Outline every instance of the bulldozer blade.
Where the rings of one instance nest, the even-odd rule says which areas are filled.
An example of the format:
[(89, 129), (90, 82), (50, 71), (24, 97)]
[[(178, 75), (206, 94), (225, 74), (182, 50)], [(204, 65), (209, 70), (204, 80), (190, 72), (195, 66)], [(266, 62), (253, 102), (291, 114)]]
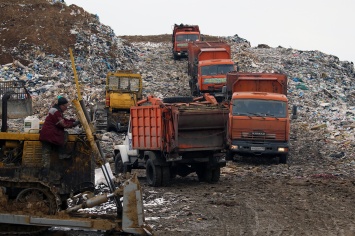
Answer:
[(136, 174), (134, 174), (131, 179), (130, 179), (124, 183), (123, 200), (122, 226), (123, 231), (129, 233), (143, 235), (149, 235), (151, 230), (149, 226), (145, 224), (144, 219), (143, 203), (142, 196), (142, 191)]
[[(4, 95), (9, 95), (6, 105), (7, 114), (7, 118), (14, 119), (26, 117), (32, 115), (32, 99), (30, 94), (26, 88), (24, 81), (0, 81), (0, 96), (3, 100)], [(0, 104), (0, 110), (2, 116), (3, 114), (3, 104), (4, 100)]]

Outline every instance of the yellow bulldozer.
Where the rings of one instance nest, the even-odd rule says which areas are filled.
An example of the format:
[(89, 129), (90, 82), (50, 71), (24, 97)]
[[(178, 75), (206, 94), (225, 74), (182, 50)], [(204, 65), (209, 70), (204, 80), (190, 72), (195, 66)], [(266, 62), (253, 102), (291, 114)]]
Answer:
[(134, 73), (130, 70), (120, 70), (116, 72), (107, 72), (105, 91), (106, 95), (105, 98), (105, 104), (99, 103), (95, 105), (92, 118), (96, 130), (103, 130), (110, 131), (123, 132), (127, 131), (129, 120), (130, 111), (130, 107), (136, 105), (137, 101), (142, 100), (142, 78), (140, 74)]
[[(16, 95), (17, 81), (12, 84), (8, 83), (5, 87), (10, 88), (1, 90), (2, 94), (2, 123), (0, 135), (0, 231), (4, 234), (20, 234), (24, 235), (37, 233), (52, 227), (66, 227), (87, 230), (96, 230), (112, 232), (121, 232), (141, 235), (145, 235), (152, 230), (145, 225), (142, 195), (142, 191), (138, 180), (135, 175), (124, 181), (119, 182), (115, 181), (110, 166), (106, 161), (102, 150), (96, 136), (83, 102), (78, 88), (78, 99), (72, 100), (84, 132), (80, 134), (69, 134), (66, 150), (72, 156), (67, 159), (59, 159), (58, 153), (53, 150), (50, 156), (50, 170), (48, 175), (43, 176), (41, 172), (43, 165), (42, 144), (39, 139), (40, 127), (37, 131), (33, 130), (27, 132), (11, 131), (8, 126), (8, 103), (31, 108), (27, 101), (31, 98)], [(106, 193), (95, 195), (95, 168), (100, 166), (110, 192)], [(111, 213), (104, 214), (78, 211), (87, 208), (91, 208), (110, 201), (113, 205)], [(22, 116), (32, 115), (30, 109), (16, 115), (17, 119)]]

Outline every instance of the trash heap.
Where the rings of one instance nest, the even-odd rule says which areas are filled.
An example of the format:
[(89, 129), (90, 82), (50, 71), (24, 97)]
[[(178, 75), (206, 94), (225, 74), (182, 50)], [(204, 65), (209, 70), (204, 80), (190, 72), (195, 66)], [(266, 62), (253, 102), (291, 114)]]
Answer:
[[(22, 15), (13, 20), (6, 18), (7, 14), (1, 14), (2, 25), (0, 36), (11, 44), (2, 43), (0, 55), (3, 59), (0, 66), (0, 80), (24, 80), (33, 98), (34, 115), (43, 120), (58, 95), (64, 95), (71, 99), (76, 98), (75, 82), (69, 52), (69, 46), (73, 49), (74, 58), (83, 97), (87, 103), (89, 110), (91, 105), (105, 101), (105, 78), (107, 72), (122, 69), (130, 69), (141, 74), (143, 79), (143, 95), (153, 94), (158, 97), (190, 96), (186, 59), (174, 61), (172, 57), (170, 37), (160, 42), (149, 41), (149, 37), (154, 38), (154, 36), (137, 36), (141, 41), (128, 41), (116, 36), (111, 28), (100, 23), (99, 17), (88, 13), (76, 5), (68, 6), (64, 3), (50, 3), (44, 0), (30, 1), (23, 0), (4, 3), (1, 12), (22, 11)], [(332, 160), (343, 160), (346, 165), (355, 165), (355, 81), (354, 66), (352, 62), (341, 61), (335, 56), (316, 51), (305, 51), (281, 47), (273, 48), (263, 44), (251, 48), (249, 41), (236, 35), (223, 38), (231, 45), (233, 60), (237, 62), (241, 71), (254, 72), (280, 72), (288, 75), (288, 96), (291, 105), (298, 105), (298, 119), (291, 122), (292, 144), (291, 156), (312, 156)], [(123, 134), (106, 133), (101, 136), (105, 141), (104, 149), (111, 150), (112, 145), (122, 143)], [(43, 26), (47, 21), (38, 20), (39, 25), (25, 19), (35, 19), (36, 17), (53, 18), (57, 25), (53, 27)], [(52, 44), (38, 33), (42, 28), (58, 37)], [(61, 36), (55, 33), (66, 30), (65, 37), (72, 39), (68, 41), (62, 40)], [(74, 109), (68, 109), (67, 117), (74, 117)], [(23, 33), (24, 29), (30, 29), (25, 36)], [(62, 42), (59, 46), (53, 43), (58, 41)], [(13, 122), (20, 127), (22, 122)]]

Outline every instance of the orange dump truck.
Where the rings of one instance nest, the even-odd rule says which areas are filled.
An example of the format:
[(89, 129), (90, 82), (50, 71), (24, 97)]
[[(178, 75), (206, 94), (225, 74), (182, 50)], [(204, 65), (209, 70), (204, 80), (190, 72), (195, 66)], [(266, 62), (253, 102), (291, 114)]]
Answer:
[(230, 45), (224, 42), (214, 42), (203, 41), (199, 42), (190, 42), (188, 46), (188, 74), (190, 77), (189, 83), (192, 96), (197, 96), (201, 93), (208, 93), (213, 94), (220, 93), (222, 89), (226, 82), (226, 73), (230, 71), (234, 71), (235, 67), (234, 63), (231, 59), (231, 52)]
[(287, 96), (287, 78), (285, 74), (269, 73), (243, 73), (234, 71), (227, 73), (227, 81), (224, 91), (229, 102), (229, 112), (227, 136), (227, 143), (229, 147), (227, 158), (233, 158), (234, 154), (243, 155), (255, 155), (269, 157), (278, 157), (280, 163), (286, 163), (289, 151), (290, 125), (290, 120), (288, 111), (289, 107)]
[(172, 40), (173, 48), (172, 47), (173, 56), (175, 60), (187, 56), (188, 42), (191, 41), (196, 41), (200, 40), (201, 35), (200, 34), (199, 26), (197, 25), (175, 24), (173, 28)]
[(170, 180), (177, 175), (184, 177), (191, 173), (196, 172), (200, 181), (211, 182), (218, 182), (220, 175), (220, 168), (226, 165), (225, 156), (222, 152), (225, 148), (225, 130), (228, 114), (228, 109), (219, 105), (192, 102), (192, 97), (179, 97), (159, 99), (151, 97), (136, 106), (131, 107), (131, 111), (130, 126), (123, 145), (115, 145), (115, 167), (116, 173), (122, 173), (129, 172), (133, 169), (146, 169), (146, 178), (149, 185), (154, 186), (166, 186), (170, 184)]

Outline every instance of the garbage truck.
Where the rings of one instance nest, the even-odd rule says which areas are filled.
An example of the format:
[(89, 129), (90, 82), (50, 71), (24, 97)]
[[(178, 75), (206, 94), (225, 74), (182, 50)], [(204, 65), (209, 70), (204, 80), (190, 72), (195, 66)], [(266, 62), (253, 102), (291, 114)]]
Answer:
[[(232, 71), (227, 74), (226, 86), (223, 88), (229, 108), (229, 113), (227, 129), (227, 142), (228, 148), (227, 155), (227, 159), (232, 159), (235, 154), (251, 156), (272, 157), (277, 157), (280, 163), (287, 163), (289, 151), (290, 127), (289, 104), (287, 97), (287, 75), (276, 73), (253, 73)], [(291, 118), (295, 118), (297, 110), (293, 107), (293, 114)]]
[(174, 60), (176, 60), (182, 57), (186, 57), (188, 52), (187, 47), (188, 49), (188, 42), (191, 41), (198, 41), (201, 39), (200, 30), (198, 25), (178, 24), (174, 24), (173, 28), (172, 39), (172, 46), (173, 44), (172, 51)]
[(152, 186), (166, 186), (170, 185), (172, 179), (177, 175), (184, 177), (191, 173), (196, 173), (199, 180), (211, 183), (218, 182), (220, 177), (220, 168), (226, 165), (225, 156), (223, 152), (225, 148), (225, 134), (228, 111), (226, 107), (216, 104), (194, 101), (192, 97), (168, 97), (162, 99), (150, 96), (148, 98), (141, 101), (135, 106), (131, 107), (130, 125), (123, 144), (114, 146), (115, 166), (116, 173), (128, 173), (133, 169), (145, 169), (147, 182)]
[(189, 42), (188, 47), (188, 74), (190, 77), (189, 84), (192, 97), (193, 96), (199, 96), (204, 93), (214, 94), (217, 98), (217, 95), (221, 93), (223, 87), (226, 83), (226, 73), (230, 71), (236, 71), (235, 64), (231, 59), (231, 52), (230, 45), (224, 42), (207, 41), (203, 41), (199, 42)]

